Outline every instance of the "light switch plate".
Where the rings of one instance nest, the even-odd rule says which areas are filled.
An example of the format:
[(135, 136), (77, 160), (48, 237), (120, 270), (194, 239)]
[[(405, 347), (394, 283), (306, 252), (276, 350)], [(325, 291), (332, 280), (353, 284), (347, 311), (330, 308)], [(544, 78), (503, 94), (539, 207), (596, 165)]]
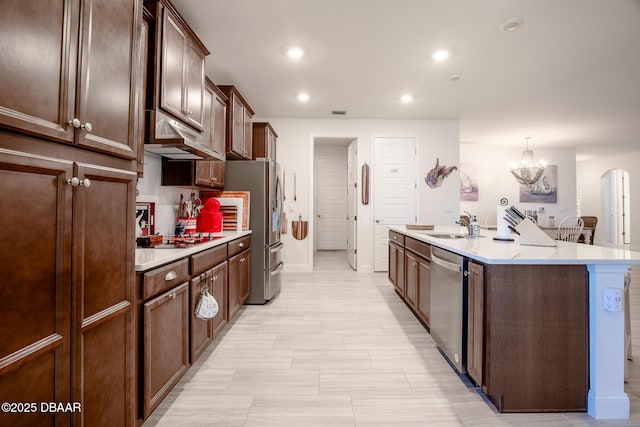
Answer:
[(623, 290), (615, 288), (603, 288), (603, 307), (606, 311), (615, 312), (622, 312), (622, 294)]

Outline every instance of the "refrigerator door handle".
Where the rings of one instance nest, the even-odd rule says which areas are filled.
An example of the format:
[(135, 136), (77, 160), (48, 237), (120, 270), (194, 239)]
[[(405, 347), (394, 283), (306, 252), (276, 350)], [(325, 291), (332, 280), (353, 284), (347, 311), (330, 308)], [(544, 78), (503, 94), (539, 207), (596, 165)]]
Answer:
[(283, 243), (279, 242), (271, 248), (270, 247), (270, 251), (272, 254), (277, 252), (283, 249)]
[(280, 262), (276, 268), (270, 272), (270, 275), (273, 276), (279, 274), (280, 272), (283, 268), (283, 262)]

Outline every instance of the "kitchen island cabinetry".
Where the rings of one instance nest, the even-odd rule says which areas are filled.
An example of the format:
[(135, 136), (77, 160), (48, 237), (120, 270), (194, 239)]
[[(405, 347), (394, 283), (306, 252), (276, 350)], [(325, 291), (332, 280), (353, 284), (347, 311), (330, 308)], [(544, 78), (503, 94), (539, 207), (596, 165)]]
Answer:
[(484, 327), (484, 268), (482, 264), (471, 261), (468, 264), (468, 300), (467, 304), (468, 308), (467, 327), (467, 373), (476, 384), (483, 385), (483, 371)]
[(0, 76), (0, 126), (47, 139), (130, 159), (136, 159), (137, 147), (135, 121), (138, 106), (136, 92), (139, 78), (138, 45), (142, 7), (139, 0), (113, 0), (108, 7), (95, 7), (93, 1), (44, 0), (36, 2), (16, 2), (14, 6), (4, 8), (0, 18), (0, 26), (3, 30), (0, 40)]
[[(477, 238), (452, 238), (452, 227), (443, 227), (437, 231), (419, 232), (392, 225), (389, 231), (403, 235), (405, 242), (414, 239), (467, 258), (466, 279), (462, 281), (463, 297), (460, 303), (464, 314), (462, 344), (467, 344), (468, 354), (462, 358), (462, 366), (501, 412), (557, 412), (586, 411), (595, 418), (629, 418), (629, 399), (624, 390), (624, 313), (608, 310), (602, 296), (607, 288), (624, 289), (624, 275), (632, 264), (640, 264), (640, 253), (626, 250), (558, 241), (554, 247), (521, 245), (517, 235), (514, 242), (499, 242), (491, 239), (495, 233), (487, 231)], [(445, 302), (434, 300), (438, 295), (431, 295), (430, 307), (440, 306)]]
[(405, 290), (405, 264), (404, 241), (404, 236), (391, 230), (389, 233), (389, 261), (388, 278), (394, 286), (397, 293), (404, 298)]
[(235, 86), (229, 86), (221, 85), (218, 86), (228, 99), (227, 104), (227, 111), (226, 115), (227, 119), (226, 136), (226, 152), (227, 158), (251, 160), (253, 158), (252, 147), (253, 134), (252, 119), (254, 112)]

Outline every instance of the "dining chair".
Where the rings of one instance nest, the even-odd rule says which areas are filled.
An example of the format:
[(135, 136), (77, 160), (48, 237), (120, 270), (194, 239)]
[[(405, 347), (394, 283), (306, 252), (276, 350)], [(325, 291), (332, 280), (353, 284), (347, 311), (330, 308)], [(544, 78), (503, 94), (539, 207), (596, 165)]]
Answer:
[(580, 217), (576, 216), (568, 216), (561, 220), (558, 225), (557, 236), (557, 240), (567, 241), (576, 243), (584, 227), (583, 221)]
[[(581, 216), (584, 225), (584, 229), (590, 229), (589, 244), (593, 245), (596, 226), (598, 221), (598, 217), (594, 216)], [(579, 243), (586, 243), (586, 239), (584, 234), (581, 234), (578, 240)]]

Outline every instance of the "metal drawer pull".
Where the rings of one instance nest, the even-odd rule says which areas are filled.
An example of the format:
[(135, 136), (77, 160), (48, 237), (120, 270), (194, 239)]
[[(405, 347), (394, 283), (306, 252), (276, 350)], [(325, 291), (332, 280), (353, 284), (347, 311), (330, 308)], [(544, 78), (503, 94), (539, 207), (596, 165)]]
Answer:
[(170, 281), (175, 279), (178, 277), (176, 272), (172, 270), (173, 271), (169, 271), (165, 276), (165, 281)]
[(176, 292), (171, 292), (173, 293), (169, 294), (169, 296), (171, 299), (175, 299), (177, 295)]

